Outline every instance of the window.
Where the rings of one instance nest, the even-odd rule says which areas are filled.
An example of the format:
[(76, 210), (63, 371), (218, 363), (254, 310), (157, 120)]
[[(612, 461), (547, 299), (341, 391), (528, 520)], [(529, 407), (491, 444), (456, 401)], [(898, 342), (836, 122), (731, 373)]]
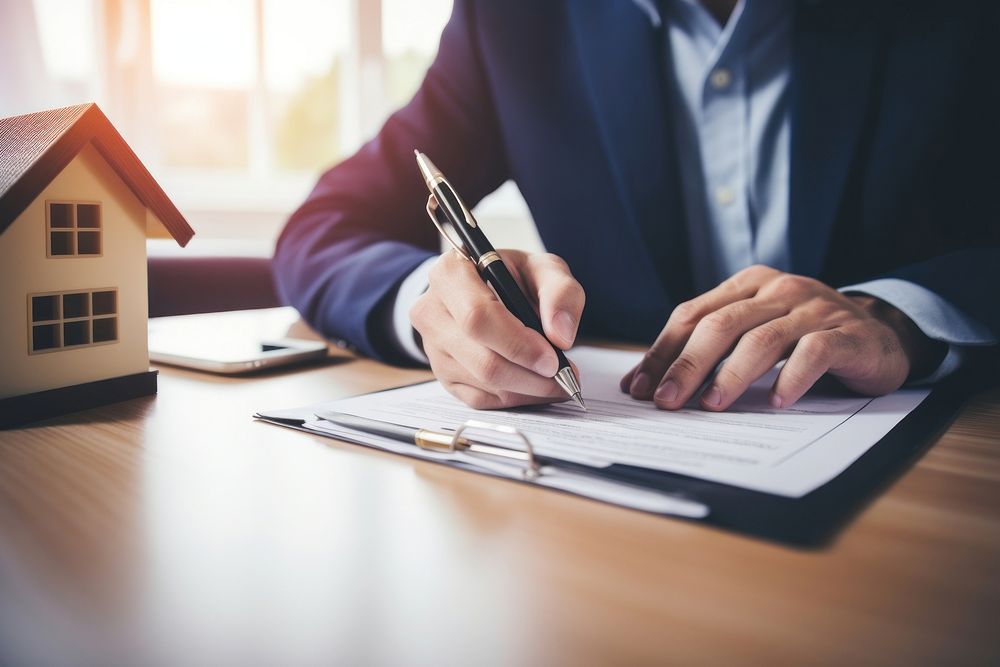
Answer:
[(47, 203), (47, 221), (46, 225), (47, 245), (47, 257), (98, 256), (102, 255), (102, 231), (101, 208), (100, 203), (66, 202), (51, 202)]
[(29, 295), (29, 350), (31, 354), (110, 343), (118, 341), (117, 289), (106, 289)]
[(382, 0), (382, 51), (385, 63), (386, 96), (390, 109), (404, 105), (417, 89), (427, 68), (436, 54), (441, 31), (450, 16), (453, 0), (424, 0), (418, 3), (411, 0)]
[[(36, 76), (53, 95), (30, 106), (40, 109), (94, 98), (199, 233), (197, 239), (244, 237), (273, 239), (293, 209), (306, 197), (320, 171), (349, 155), (378, 129), (388, 114), (411, 96), (436, 52), (441, 31), (451, 11), (452, 0), (129, 0), (29, 0), (34, 12), (41, 62), (45, 70)], [(79, 237), (65, 232), (56, 238), (60, 257), (77, 253)]]

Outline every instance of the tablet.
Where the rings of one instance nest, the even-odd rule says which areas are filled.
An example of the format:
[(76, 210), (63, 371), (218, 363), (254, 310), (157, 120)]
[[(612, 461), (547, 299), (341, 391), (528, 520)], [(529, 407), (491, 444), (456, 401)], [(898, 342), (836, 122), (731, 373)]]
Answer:
[(179, 366), (222, 374), (238, 374), (321, 359), (327, 355), (327, 344), (322, 341), (299, 339), (286, 336), (290, 327), (298, 321), (300, 315), (293, 309), (288, 307), (255, 310), (163, 317), (149, 319), (149, 355), (151, 362)]

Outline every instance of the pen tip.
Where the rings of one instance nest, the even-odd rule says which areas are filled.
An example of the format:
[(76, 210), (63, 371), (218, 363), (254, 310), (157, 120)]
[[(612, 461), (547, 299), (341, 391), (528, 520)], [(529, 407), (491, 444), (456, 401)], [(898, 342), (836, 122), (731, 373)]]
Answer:
[(420, 156), (420, 152), (418, 149), (414, 149), (414, 151), (413, 151), (415, 156), (418, 157)]
[(571, 396), (574, 401), (583, 411), (588, 412), (586, 405), (580, 393), (576, 393)]

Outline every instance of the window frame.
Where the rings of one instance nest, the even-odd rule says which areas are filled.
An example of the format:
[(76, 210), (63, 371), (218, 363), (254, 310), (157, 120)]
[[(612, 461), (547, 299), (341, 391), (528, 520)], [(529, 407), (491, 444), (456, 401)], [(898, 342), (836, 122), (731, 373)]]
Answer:
[[(31, 356), (56, 352), (110, 345), (120, 342), (120, 326), (119, 291), (117, 287), (100, 287), (98, 288), (65, 290), (29, 293), (27, 297), (27, 340), (28, 354)], [(35, 320), (34, 313), (35, 298), (56, 297), (57, 306), (54, 319)], [(65, 324), (87, 323), (88, 342), (66, 345), (65, 340)], [(86, 295), (87, 310), (86, 314), (72, 317), (65, 317), (65, 297), (82, 294)], [(51, 347), (35, 349), (35, 327), (55, 327), (57, 344)], [(94, 338), (95, 322), (104, 320), (114, 320), (114, 338), (95, 342)], [(114, 301), (112, 311), (108, 313), (94, 314), (94, 296), (99, 293), (112, 293)]]
[[(104, 256), (104, 214), (102, 202), (90, 200), (46, 199), (44, 203), (45, 207), (45, 246), (47, 259), (90, 258), (100, 258)], [(52, 209), (53, 205), (65, 205), (70, 207), (70, 219), (72, 223), (70, 227), (52, 227)], [(79, 227), (78, 209), (80, 205), (87, 206), (95, 206), (97, 210), (97, 227)], [(72, 239), (73, 253), (52, 253), (53, 233), (67, 236)], [(80, 236), (81, 230), (87, 234), (96, 234), (99, 252), (95, 253), (80, 253)]]

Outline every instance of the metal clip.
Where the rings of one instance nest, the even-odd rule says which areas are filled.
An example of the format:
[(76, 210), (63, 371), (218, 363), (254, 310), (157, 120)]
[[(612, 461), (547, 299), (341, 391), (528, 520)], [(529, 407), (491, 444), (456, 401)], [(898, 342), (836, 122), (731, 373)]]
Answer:
[[(474, 420), (468, 420), (457, 429), (452, 436), (451, 443), (452, 451), (461, 450), (471, 454), (477, 454), (517, 460), (523, 462), (526, 467), (521, 473), (525, 480), (531, 481), (537, 479), (541, 473), (541, 468), (536, 459), (533, 447), (529, 439), (518, 429), (513, 427)], [(489, 430), (518, 437), (524, 444), (523, 451), (500, 445), (485, 444), (462, 438), (462, 434), (469, 429)]]
[(453, 230), (453, 226), (451, 222), (441, 210), (439, 202), (434, 194), (430, 194), (427, 201), (426, 210), (430, 218), (440, 233), (456, 251), (471, 261), (471, 255), (465, 247), (461, 238)]

